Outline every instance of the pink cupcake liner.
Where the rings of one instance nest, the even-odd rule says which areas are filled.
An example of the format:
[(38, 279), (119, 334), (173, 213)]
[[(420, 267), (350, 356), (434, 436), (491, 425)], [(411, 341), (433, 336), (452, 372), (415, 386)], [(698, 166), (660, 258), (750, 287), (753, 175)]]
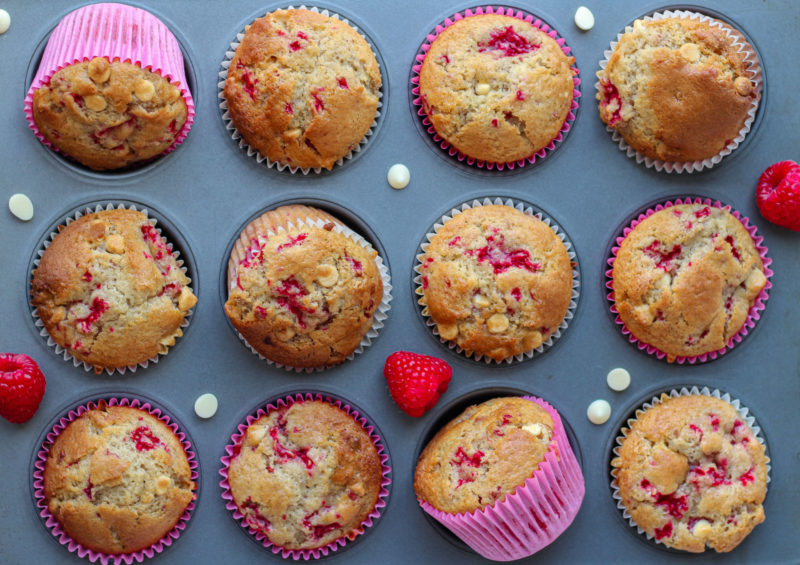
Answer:
[(559, 132), (546, 146), (530, 156), (519, 160), (501, 163), (479, 160), (466, 155), (454, 147), (437, 133), (426, 112), (419, 91), (419, 74), (427, 53), (435, 39), (448, 27), (467, 17), (488, 14), (503, 15), (516, 18), (529, 23), (555, 40), (568, 57), (571, 53), (571, 49), (560, 35), (546, 23), (529, 13), (507, 7), (480, 6), (457, 13), (436, 25), (434, 32), (427, 35), (425, 42), (421, 45), (415, 58), (416, 63), (412, 67), (411, 90), (413, 105), (418, 107), (417, 114), (420, 118), (427, 132), (437, 144), (460, 162), (465, 162), (469, 165), (492, 170), (496, 167), (498, 171), (509, 170), (535, 163), (537, 159), (544, 159), (548, 152), (555, 150), (556, 144), (562, 141), (574, 122), (579, 104), (577, 99), (581, 97), (579, 71), (576, 62), (571, 67), (574, 74), (573, 80), (574, 84), (573, 98), (569, 112)]
[(353, 533), (358, 536), (365, 533), (366, 528), (372, 527), (374, 521), (381, 515), (381, 511), (386, 505), (389, 494), (388, 488), (391, 483), (389, 457), (379, 435), (366, 418), (342, 399), (335, 399), (322, 393), (294, 393), (270, 402), (252, 414), (248, 415), (244, 423), (238, 425), (237, 432), (232, 435), (230, 443), (225, 446), (226, 455), (221, 457), (222, 467), (219, 472), (224, 479), (219, 483), (223, 490), (222, 497), (226, 502), (226, 507), (232, 514), (234, 519), (265, 548), (270, 549), (273, 554), (280, 554), (282, 558), (297, 560), (302, 559), (307, 560), (325, 557), (343, 547), (348, 541), (348, 537), (341, 537), (322, 547), (311, 549), (298, 550), (288, 549), (274, 544), (260, 531), (250, 526), (234, 502), (228, 479), (228, 471), (237, 446), (244, 436), (248, 427), (258, 419), (279, 408), (288, 407), (296, 403), (307, 401), (324, 401), (344, 411), (360, 424), (369, 435), (376, 447), (382, 465), (382, 481), (377, 503), (372, 511)]
[(56, 72), (72, 64), (98, 57), (129, 62), (161, 75), (179, 88), (187, 106), (187, 120), (174, 142), (162, 155), (168, 154), (184, 141), (194, 121), (195, 109), (192, 95), (188, 88), (184, 67), (184, 59), (178, 41), (164, 23), (147, 11), (128, 5), (113, 3), (100, 3), (85, 6), (67, 14), (51, 33), (38, 68), (24, 102), (24, 111), (29, 127), (44, 145), (58, 152), (39, 130), (34, 121), (32, 108), (34, 92), (48, 83)]
[[(71, 552), (94, 563), (99, 560), (103, 565), (111, 563), (115, 565), (131, 565), (134, 560), (140, 564), (146, 558), (152, 558), (163, 551), (178, 539), (191, 517), (196, 503), (191, 501), (174, 527), (161, 539), (149, 547), (135, 552), (115, 555), (91, 550), (76, 541), (63, 531), (61, 525), (49, 510), (45, 501), (43, 475), (50, 449), (57, 436), (74, 420), (89, 410), (97, 407), (98, 401), (90, 401), (69, 411), (65, 416), (61, 417), (47, 434), (36, 457), (33, 475), (34, 496), (39, 515), (58, 542)], [(195, 499), (197, 493), (198, 463), (190, 441), (175, 422), (158, 408), (136, 398), (131, 399), (113, 397), (105, 399), (109, 406), (127, 406), (147, 411), (171, 428), (185, 449), (191, 472), (191, 479), (195, 484)]]
[(423, 510), (446, 527), (479, 554), (488, 559), (498, 561), (511, 561), (532, 555), (550, 544), (563, 533), (572, 522), (579, 511), (585, 492), (585, 484), (581, 470), (570, 445), (560, 416), (556, 410), (544, 400), (531, 396), (522, 396), (527, 400), (533, 401), (547, 411), (554, 423), (554, 432), (549, 451), (531, 478), (500, 502), (471, 512), (452, 514), (438, 510), (425, 501), (417, 499)]
[(605, 272), (606, 281), (605, 285), (610, 291), (606, 296), (611, 304), (609, 308), (624, 335), (628, 337), (629, 342), (659, 359), (664, 359), (667, 354), (655, 347), (635, 337), (622, 320), (618, 313), (615, 302), (613, 284), (613, 268), (617, 253), (625, 237), (640, 223), (655, 212), (677, 205), (686, 204), (703, 204), (727, 211), (740, 221), (751, 237), (761, 258), (767, 282), (751, 307), (745, 322), (737, 333), (733, 335), (724, 347), (714, 351), (695, 356), (678, 356), (674, 359), (677, 364), (704, 362), (715, 360), (730, 350), (746, 336), (759, 319), (769, 297), (768, 290), (772, 287), (771, 278), (774, 273), (769, 267), (773, 260), (767, 256), (768, 249), (763, 243), (763, 236), (757, 235), (757, 227), (750, 224), (749, 218), (731, 209), (731, 205), (725, 205), (718, 201), (713, 201), (709, 198), (687, 197), (665, 202), (647, 210), (633, 220), (631, 224), (623, 229), (622, 236), (617, 236), (611, 250), (611, 256), (606, 260), (609, 267)]

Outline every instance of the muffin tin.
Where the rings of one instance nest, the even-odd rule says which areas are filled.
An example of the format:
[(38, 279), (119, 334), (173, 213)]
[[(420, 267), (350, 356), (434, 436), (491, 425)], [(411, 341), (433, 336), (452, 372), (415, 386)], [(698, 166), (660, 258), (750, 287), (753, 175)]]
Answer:
[[(457, 549), (430, 524), (414, 499), (412, 469), (420, 440), (446, 405), (472, 391), (500, 386), (532, 391), (555, 406), (572, 427), (581, 449), (587, 494), (575, 522), (559, 539), (524, 563), (666, 562), (709, 562), (719, 558), (711, 552), (699, 556), (663, 551), (631, 534), (610, 497), (607, 449), (621, 419), (651, 391), (697, 384), (731, 392), (756, 414), (769, 442), (772, 467), (765, 521), (727, 558), (738, 563), (797, 563), (797, 511), (800, 493), (795, 486), (800, 457), (794, 432), (800, 425), (800, 346), (800, 253), (798, 235), (768, 223), (758, 213), (753, 195), (758, 176), (771, 162), (800, 157), (800, 113), (792, 113), (792, 93), (800, 90), (800, 79), (788, 48), (800, 32), (800, 5), (768, 1), (755, 11), (747, 0), (710, 0), (683, 8), (721, 14), (746, 32), (757, 48), (768, 77), (756, 123), (743, 144), (713, 169), (690, 175), (659, 174), (621, 153), (597, 116), (591, 83), (605, 49), (623, 27), (644, 12), (676, 7), (652, 1), (618, 0), (611, 11), (602, 0), (583, 1), (596, 15), (595, 29), (581, 33), (571, 21), (578, 3), (510, 2), (503, 4), (539, 16), (566, 38), (584, 81), (581, 109), (565, 142), (534, 165), (494, 172), (464, 165), (424, 140), (408, 99), (409, 79), (420, 42), (444, 17), (481, 4), (413, 2), (400, 5), (364, 0), (340, 0), (319, 6), (350, 16), (372, 37), (386, 70), (381, 124), (357, 157), (325, 174), (294, 175), (258, 164), (233, 142), (220, 116), (217, 84), (221, 59), (246, 17), (286, 5), (248, 0), (226, 5), (209, 0), (133, 1), (166, 21), (184, 47), (197, 116), (187, 139), (176, 151), (136, 170), (116, 174), (89, 172), (45, 149), (27, 127), (21, 104), (45, 37), (63, 15), (82, 4), (73, 0), (53, 0), (45, 12), (38, 1), (7, 6), (14, 22), (0, 40), (3, 128), (0, 158), (5, 199), (17, 191), (29, 194), (35, 206), (35, 219), (22, 224), (7, 211), (0, 224), (2, 350), (33, 355), (48, 379), (48, 390), (37, 415), (24, 426), (0, 421), (0, 498), (3, 502), (0, 562), (87, 563), (50, 540), (29, 494), (31, 458), (63, 406), (118, 390), (166, 405), (194, 440), (204, 485), (188, 529), (153, 563), (246, 563), (283, 561), (244, 537), (226, 509), (217, 482), (224, 448), (245, 410), (285, 390), (319, 390), (351, 400), (373, 417), (394, 460), (392, 496), (376, 528), (339, 557), (339, 552), (323, 559), (352, 563), (486, 563), (479, 555)], [(189, 331), (159, 363), (123, 376), (93, 375), (57, 356), (32, 327), (26, 295), (30, 260), (47, 228), (63, 214), (87, 202), (127, 200), (152, 206), (176, 227), (191, 247), (194, 286), (201, 289)], [(388, 319), (374, 344), (353, 360), (320, 373), (295, 374), (268, 365), (246, 350), (229, 327), (216, 290), (228, 243), (251, 214), (286, 201), (330, 201), (350, 225), (349, 211), (374, 233), (380, 253), (390, 261), (396, 291)], [(419, 316), (410, 283), (419, 240), (443, 209), (494, 193), (533, 204), (558, 220), (579, 253), (582, 295), (569, 328), (547, 354), (509, 365), (487, 367), (439, 346)], [(626, 220), (648, 203), (673, 199), (688, 192), (728, 203), (756, 224), (773, 261), (773, 287), (761, 320), (744, 341), (711, 364), (669, 364), (631, 348), (609, 315), (605, 294), (606, 246)], [(405, 415), (391, 400), (381, 371), (387, 355), (401, 349), (439, 356), (453, 366), (453, 381), (435, 409), (418, 420)], [(608, 424), (594, 427), (585, 417), (587, 405), (597, 397), (610, 400), (614, 414)], [(219, 412), (208, 421), (193, 415), (194, 399), (206, 391), (220, 398)], [(411, 185), (399, 192), (385, 182), (388, 168), (399, 161), (411, 168)], [(632, 385), (624, 392), (613, 392), (605, 384), (606, 372), (619, 365), (631, 371)]]

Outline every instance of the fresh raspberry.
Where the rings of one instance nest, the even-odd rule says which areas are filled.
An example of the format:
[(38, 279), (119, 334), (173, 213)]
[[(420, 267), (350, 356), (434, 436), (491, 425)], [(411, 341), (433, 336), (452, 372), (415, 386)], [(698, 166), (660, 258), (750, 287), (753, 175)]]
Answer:
[(36, 362), (28, 356), (23, 354), (1, 353), (0, 358), (0, 415), (12, 423), (23, 423), (31, 419), (36, 412), (44, 394), (46, 385), (45, 378)]
[(783, 161), (774, 164), (766, 169), (760, 176), (756, 194), (758, 207), (762, 215), (771, 222), (795, 231), (800, 231), (800, 165), (792, 161)]
[(387, 358), (384, 369), (384, 375), (387, 381), (391, 396), (404, 412), (414, 417), (419, 417), (432, 408), (447, 389), (452, 375), (452, 368), (444, 361), (434, 357), (403, 351), (399, 351), (392, 354)]

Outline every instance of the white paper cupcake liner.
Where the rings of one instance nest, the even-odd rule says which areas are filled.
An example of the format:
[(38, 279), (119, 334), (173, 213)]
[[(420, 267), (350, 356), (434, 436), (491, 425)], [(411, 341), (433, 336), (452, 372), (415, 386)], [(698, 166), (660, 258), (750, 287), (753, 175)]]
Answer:
[[(365, 334), (357, 348), (345, 359), (351, 361), (369, 347), (382, 329), (387, 318), (392, 298), (391, 292), (392, 288), (390, 272), (380, 255), (376, 255), (375, 262), (380, 274), (383, 286), (383, 296), (373, 315), (373, 323), (369, 331)], [(265, 357), (249, 344), (245, 338), (240, 332), (236, 331), (238, 337), (250, 351), (271, 365), (291, 372), (302, 373), (319, 372), (338, 365), (327, 366), (312, 368), (301, 368), (280, 364)], [(314, 219), (307, 217), (303, 222), (299, 222), (296, 226), (293, 222), (288, 222), (288, 229), (281, 226), (276, 232), (270, 231), (257, 237), (267, 239), (292, 228), (300, 228), (305, 225), (312, 227), (322, 228), (327, 223), (321, 219)], [(367, 250), (373, 250), (372, 245), (362, 236), (339, 222), (334, 222), (333, 232), (341, 233), (353, 240)], [(228, 276), (228, 295), (235, 286), (235, 280)], [(226, 272), (228, 271), (226, 262)]]
[[(612, 139), (626, 155), (649, 168), (670, 173), (692, 173), (711, 168), (720, 163), (724, 157), (732, 153), (743, 141), (753, 125), (761, 100), (764, 80), (761, 62), (753, 47), (748, 43), (743, 34), (725, 22), (701, 13), (684, 10), (666, 10), (662, 12), (655, 12), (639, 19), (646, 21), (652, 21), (670, 18), (683, 18), (706, 22), (724, 31), (734, 40), (733, 45), (740, 53), (744, 54), (751, 80), (755, 85), (756, 96), (744, 124), (738, 135), (717, 155), (702, 160), (687, 162), (670, 162), (650, 158), (632, 148), (615, 128), (606, 125), (606, 130), (612, 134)], [(632, 23), (618, 34), (616, 41), (612, 41), (608, 50), (604, 51), (604, 59), (599, 62), (599, 68), (605, 69), (609, 59), (623, 34), (633, 31)], [(599, 92), (601, 88), (599, 79), (595, 84), (595, 89)]]
[[(427, 232), (418, 249), (413, 269), (416, 274), (413, 279), (416, 300), (426, 325), (441, 343), (467, 358), (487, 364), (508, 364), (534, 358), (549, 349), (562, 335), (574, 316), (580, 294), (580, 272), (576, 255), (573, 245), (561, 227), (551, 218), (527, 203), (509, 198), (495, 197), (487, 197), (463, 203), (440, 218), (432, 227), (432, 231)], [(565, 245), (572, 267), (572, 285), (570, 302), (565, 316), (559, 325), (539, 347), (498, 361), (482, 354), (465, 350), (455, 342), (441, 337), (427, 307), (421, 301), (423, 296), (422, 263), (425, 253), (432, 239), (445, 223), (457, 215), (469, 209), (487, 205), (505, 205), (537, 218), (547, 225)]]
[[(160, 236), (162, 230), (157, 227), (157, 220), (149, 216), (147, 208), (131, 204), (112, 202), (104, 204), (96, 204), (93, 209), (88, 207), (81, 207), (58, 221), (51, 229), (50, 233), (46, 237), (33, 262), (33, 269), (38, 268), (42, 256), (59, 232), (58, 227), (69, 224), (86, 214), (99, 212), (103, 210), (124, 209), (139, 211), (145, 214)], [(47, 330), (43, 322), (38, 315), (38, 308), (31, 307), (31, 312), (37, 331), (46, 341), (48, 346), (54, 349), (56, 354), (62, 356), (65, 361), (72, 361), (74, 367), (82, 366), (88, 372), (95, 372), (95, 366), (89, 363), (78, 359), (69, 353), (69, 350), (56, 343)], [(103, 369), (109, 376), (115, 373), (124, 374), (128, 371), (135, 373), (138, 367), (146, 369), (150, 363), (158, 363), (160, 357), (168, 354), (171, 348), (165, 353), (157, 355), (136, 365)], [(186, 275), (187, 269), (180, 257), (180, 252), (174, 249), (173, 243), (162, 236), (167, 248), (175, 259), (177, 264)], [(180, 327), (183, 331), (189, 325), (194, 309), (190, 309)], [(32, 277), (33, 271), (28, 275)], [(191, 280), (187, 275), (190, 285)]]
[[(619, 450), (633, 423), (647, 410), (661, 403), (667, 398), (692, 395), (703, 395), (723, 400), (734, 407), (751, 430), (758, 442), (767, 447), (765, 439), (761, 434), (761, 429), (747, 407), (743, 406), (739, 399), (732, 399), (730, 395), (717, 389), (712, 390), (705, 386), (701, 388), (693, 385), (691, 388), (683, 387), (679, 390), (673, 389), (653, 397), (636, 409), (634, 417), (627, 419), (624, 427), (619, 430), (620, 434), (615, 439), (615, 446), (611, 449), (614, 456), (619, 457)], [(623, 517), (628, 523), (640, 535), (644, 535), (648, 541), (664, 546), (669, 547), (653, 535), (647, 532), (637, 525), (623, 503), (617, 483), (615, 474), (616, 468), (611, 467), (611, 481), (612, 497), (616, 502), (616, 506), (621, 512)], [(767, 457), (767, 476), (766, 481), (767, 489), (771, 480), (770, 475), (771, 467), (769, 457)]]
[[(219, 104), (226, 130), (230, 132), (231, 137), (248, 156), (255, 158), (259, 164), (265, 163), (268, 168), (275, 168), (279, 171), (287, 170), (293, 174), (300, 172), (306, 176), (312, 171), (317, 174), (321, 173), (324, 169), (320, 167), (312, 168), (294, 167), (290, 165), (270, 160), (248, 144), (233, 123), (224, 94), (225, 84), (232, 59), (245, 34), (246, 28), (240, 31), (229, 45), (230, 49), (225, 52), (225, 57), (221, 64), (221, 69), (218, 73), (219, 80), (217, 84)], [(364, 148), (376, 130), (383, 105), (383, 99), (387, 81), (386, 71), (382, 64), (373, 42), (360, 27), (340, 14), (325, 8), (303, 5), (297, 6), (289, 5), (282, 8), (275, 8), (268, 13), (281, 9), (306, 9), (341, 21), (349, 25), (365, 39), (378, 62), (381, 73), (382, 83), (378, 91), (378, 104), (374, 120), (366, 134), (353, 148), (348, 154), (336, 161), (335, 167), (341, 167), (346, 160), (351, 159)]]

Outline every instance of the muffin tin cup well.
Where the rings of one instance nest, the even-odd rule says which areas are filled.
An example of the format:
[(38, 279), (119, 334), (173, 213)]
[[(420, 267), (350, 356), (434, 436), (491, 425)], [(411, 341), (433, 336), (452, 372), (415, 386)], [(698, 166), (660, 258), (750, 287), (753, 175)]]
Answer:
[[(691, 162), (668, 162), (647, 157), (630, 146), (616, 129), (606, 125), (606, 130), (612, 135), (612, 139), (626, 155), (649, 168), (670, 173), (691, 173), (713, 168), (742, 144), (750, 131), (758, 125), (757, 116), (763, 113), (762, 107), (766, 100), (765, 73), (760, 56), (753, 41), (742, 31), (740, 26), (723, 15), (708, 9), (697, 6), (679, 6), (677, 7), (666, 7), (646, 14), (637, 18), (647, 21), (676, 17), (706, 22), (724, 31), (734, 40), (733, 44), (742, 55), (747, 63), (751, 80), (755, 85), (757, 96), (748, 112), (748, 116), (738, 135), (719, 153), (713, 157)], [(633, 30), (631, 21), (617, 36), (616, 40), (611, 42), (609, 50), (604, 51), (604, 59), (599, 62), (599, 68), (605, 69), (612, 54), (622, 35)], [(594, 85), (599, 97), (601, 88), (599, 79)]]
[[(579, 262), (573, 244), (562, 227), (540, 208), (518, 198), (490, 197), (476, 198), (453, 207), (449, 212), (441, 216), (426, 232), (415, 253), (411, 286), (413, 299), (417, 306), (417, 312), (424, 323), (443, 346), (482, 366), (496, 366), (516, 364), (543, 354), (551, 348), (561, 337), (566, 330), (574, 316), (580, 298), (581, 276)], [(430, 241), (446, 222), (456, 215), (474, 207), (494, 204), (509, 206), (539, 219), (552, 229), (565, 245), (572, 266), (572, 285), (570, 301), (565, 317), (558, 326), (539, 347), (498, 361), (486, 356), (465, 350), (452, 341), (440, 337), (436, 324), (430, 315), (427, 307), (420, 302), (423, 294), (423, 267), (422, 260)]]
[(688, 385), (677, 387), (661, 387), (641, 397), (624, 411), (625, 416), (616, 422), (612, 429), (615, 430), (606, 447), (607, 458), (606, 463), (610, 478), (609, 486), (620, 525), (644, 543), (650, 546), (675, 555), (690, 555), (689, 553), (668, 546), (638, 526), (624, 506), (615, 475), (615, 469), (611, 463), (614, 458), (619, 456), (619, 449), (631, 426), (645, 410), (659, 404), (668, 398), (690, 395), (702, 395), (712, 397), (726, 401), (736, 409), (760, 443), (764, 445), (767, 457), (767, 476), (766, 480), (767, 492), (770, 481), (771, 466), (769, 462), (769, 449), (764, 434), (755, 417), (741, 402), (738, 398), (733, 398), (729, 393), (699, 385)]
[(417, 50), (409, 77), (409, 100), (412, 113), (415, 117), (414, 122), (423, 138), (433, 151), (450, 163), (459, 165), (472, 172), (486, 171), (492, 174), (518, 172), (530, 165), (538, 163), (563, 144), (575, 121), (579, 107), (579, 100), (581, 96), (579, 70), (575, 61), (571, 67), (573, 74), (573, 99), (566, 118), (558, 134), (543, 148), (528, 157), (514, 161), (501, 163), (481, 160), (465, 155), (437, 133), (428, 115), (419, 88), (419, 74), (428, 51), (435, 40), (446, 28), (463, 19), (477, 15), (492, 14), (514, 17), (529, 24), (548, 35), (558, 43), (565, 55), (571, 56), (571, 49), (551, 25), (539, 17), (521, 8), (510, 6), (493, 7), (489, 5), (464, 9), (440, 21), (436, 24)]
[[(278, 4), (259, 11), (240, 24), (234, 39), (225, 52), (218, 75), (217, 94), (219, 111), (226, 130), (246, 155), (255, 159), (259, 164), (264, 163), (267, 167), (294, 174), (299, 172), (306, 176), (311, 172), (322, 174), (335, 171), (347, 162), (353, 160), (363, 153), (369, 142), (377, 137), (378, 132), (385, 119), (385, 115), (388, 108), (389, 76), (387, 69), (376, 43), (363, 24), (349, 14), (342, 13), (338, 7), (334, 9), (317, 4), (309, 6), (302, 4), (298, 6), (292, 5)], [(373, 52), (380, 70), (382, 84), (378, 91), (378, 105), (374, 119), (367, 133), (352, 149), (348, 154), (338, 160), (330, 171), (321, 167), (315, 168), (294, 167), (288, 164), (270, 160), (248, 144), (242, 135), (236, 128), (230, 115), (224, 93), (225, 84), (231, 62), (236, 50), (244, 37), (246, 29), (256, 19), (280, 9), (295, 9), (297, 8), (310, 10), (342, 21), (355, 29), (365, 40)]]
[[(186, 431), (186, 427), (158, 402), (138, 394), (112, 393), (96, 394), (71, 403), (58, 412), (57, 416), (48, 423), (39, 439), (30, 467), (32, 496), (41, 522), (47, 531), (51, 533), (54, 540), (71, 552), (94, 563), (98, 561), (104, 565), (112, 564), (117, 565), (130, 565), (135, 561), (140, 563), (146, 558), (152, 558), (166, 550), (185, 530), (192, 516), (200, 490), (200, 473), (199, 462), (193, 447), (194, 443)], [(171, 428), (185, 449), (191, 471), (191, 479), (195, 484), (194, 497), (172, 529), (158, 541), (149, 547), (135, 552), (114, 555), (91, 550), (76, 541), (66, 533), (47, 507), (44, 490), (44, 471), (49, 452), (57, 436), (73, 421), (88, 410), (96, 407), (101, 400), (106, 402), (109, 406), (128, 406), (145, 410)]]
[[(337, 550), (345, 551), (363, 539), (375, 526), (385, 512), (391, 495), (392, 483), (392, 464), (390, 455), (381, 431), (371, 418), (360, 408), (345, 398), (319, 389), (310, 391), (306, 389), (292, 391), (276, 395), (260, 403), (243, 418), (225, 448), (225, 454), (220, 459), (222, 466), (218, 473), (223, 477), (219, 484), (222, 489), (222, 497), (233, 518), (240, 526), (249, 539), (285, 559), (300, 560), (320, 559), (338, 555)], [(371, 512), (355, 531), (324, 546), (313, 549), (296, 550), (284, 548), (272, 543), (265, 534), (249, 523), (236, 506), (228, 480), (229, 467), (248, 428), (253, 422), (279, 408), (288, 407), (295, 403), (314, 400), (326, 402), (342, 410), (354, 419), (368, 434), (376, 447), (381, 463), (382, 481), (377, 503)]]
[[(388, 316), (392, 294), (391, 276), (387, 256), (375, 233), (355, 214), (341, 206), (325, 200), (309, 198), (300, 198), (282, 201), (268, 206), (251, 216), (236, 232), (225, 252), (220, 275), (220, 297), (223, 310), (231, 288), (231, 278), (230, 259), (244, 229), (265, 212), (285, 205), (300, 204), (316, 207), (339, 218), (344, 218), (335, 229), (340, 231), (366, 249), (375, 249), (378, 253), (375, 261), (380, 274), (383, 286), (383, 298), (373, 314), (373, 323), (369, 331), (365, 334), (356, 350), (346, 357), (347, 361), (351, 361), (369, 347), (378, 336)], [(265, 357), (249, 344), (243, 335), (238, 332), (226, 315), (226, 321), (242, 342), (251, 352), (267, 363), (290, 372), (304, 373), (320, 372), (337, 365), (313, 368), (301, 368), (280, 364)], [(317, 219), (309, 219), (305, 223), (319, 227), (324, 223)], [(262, 235), (270, 236), (271, 232)]]
[[(61, 162), (73, 170), (106, 182), (110, 179), (123, 179), (149, 171), (164, 156), (174, 151), (187, 137), (195, 118), (195, 102), (191, 91), (195, 83), (193, 66), (185, 48), (185, 42), (181, 42), (168, 26), (148, 9), (126, 4), (101, 3), (87, 5), (65, 14), (38, 45), (29, 64), (24, 109), (28, 126), (47, 149), (47, 154), (58, 153)], [(118, 170), (94, 171), (63, 154), (49, 142), (39, 130), (33, 118), (33, 93), (42, 86), (49, 84), (51, 77), (59, 70), (74, 63), (91, 59), (97, 57), (129, 61), (162, 76), (178, 87), (187, 107), (186, 121), (174, 141), (159, 157)], [(104, 35), (111, 31), (121, 31), (124, 40), (128, 35), (127, 26), (141, 31), (138, 40), (112, 42)]]
[(773, 260), (767, 256), (768, 249), (763, 243), (763, 236), (758, 235), (756, 226), (750, 224), (749, 218), (732, 209), (719, 201), (712, 201), (709, 197), (691, 196), (649, 204), (633, 215), (631, 219), (624, 224), (624, 228), (616, 234), (609, 248), (606, 262), (609, 268), (604, 273), (605, 295), (610, 304), (609, 311), (614, 321), (620, 328), (623, 335), (627, 337), (629, 342), (639, 349), (662, 360), (667, 360), (667, 354), (654, 346), (639, 340), (627, 327), (619, 315), (615, 303), (613, 283), (613, 268), (617, 253), (622, 242), (633, 229), (646, 218), (658, 211), (682, 204), (703, 204), (726, 210), (739, 220), (750, 235), (762, 261), (766, 283), (751, 307), (747, 317), (739, 331), (730, 338), (725, 347), (696, 356), (677, 356), (674, 361), (679, 364), (687, 363), (692, 364), (709, 362), (717, 359), (743, 340), (755, 326), (759, 319), (769, 297), (768, 291), (772, 287), (771, 278), (774, 274), (770, 266)]
[(134, 365), (96, 370), (94, 366), (75, 357), (68, 350), (57, 343), (50, 335), (38, 315), (37, 309), (31, 303), (32, 278), (33, 272), (38, 266), (43, 253), (59, 232), (59, 228), (68, 224), (86, 214), (103, 210), (120, 209), (137, 210), (143, 212), (162, 237), (177, 263), (189, 279), (194, 294), (199, 297), (199, 287), (194, 267), (195, 263), (193, 255), (186, 241), (176, 227), (160, 213), (148, 205), (124, 199), (94, 200), (78, 207), (71, 207), (68, 213), (60, 215), (56, 221), (50, 224), (34, 250), (28, 265), (26, 287), (26, 301), (29, 306), (34, 329), (46, 342), (47, 346), (66, 361), (71, 361), (76, 368), (80, 365), (88, 372), (106, 372), (109, 376), (115, 373), (124, 374), (128, 371), (135, 373), (138, 367), (146, 369), (150, 363), (158, 363), (160, 357), (167, 355), (183, 339), (197, 306), (188, 312), (181, 326), (183, 334), (167, 352)]
[(469, 513), (453, 514), (440, 511), (418, 498), (419, 505), (434, 528), (454, 545), (468, 551), (474, 551), (488, 559), (500, 561), (514, 560), (529, 556), (549, 545), (567, 529), (579, 511), (586, 490), (581, 468), (580, 448), (572, 430), (555, 409), (545, 401), (517, 388), (498, 386), (471, 391), (442, 408), (423, 433), (416, 450), (415, 464), (424, 448), (441, 428), (459, 415), (469, 406), (502, 396), (520, 396), (538, 404), (549, 413), (554, 422), (554, 441), (558, 448), (551, 448), (530, 479), (518, 487), (502, 501)]

